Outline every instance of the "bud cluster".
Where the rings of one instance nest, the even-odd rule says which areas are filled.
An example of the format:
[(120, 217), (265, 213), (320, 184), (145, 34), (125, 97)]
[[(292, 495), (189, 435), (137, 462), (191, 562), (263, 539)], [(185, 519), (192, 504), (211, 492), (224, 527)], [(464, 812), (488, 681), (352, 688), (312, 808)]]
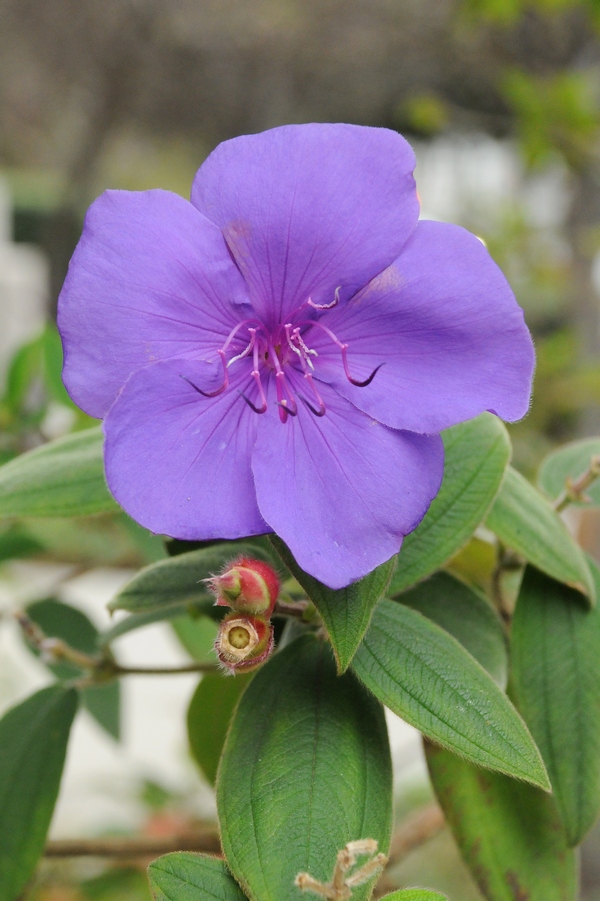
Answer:
[(221, 574), (213, 576), (207, 581), (216, 598), (215, 605), (231, 607), (232, 611), (221, 622), (214, 649), (222, 666), (231, 673), (248, 671), (262, 664), (271, 654), (274, 646), (273, 627), (270, 621), (280, 589), (280, 581), (274, 569), (269, 565), (259, 560), (247, 557), (241, 557), (230, 564)]

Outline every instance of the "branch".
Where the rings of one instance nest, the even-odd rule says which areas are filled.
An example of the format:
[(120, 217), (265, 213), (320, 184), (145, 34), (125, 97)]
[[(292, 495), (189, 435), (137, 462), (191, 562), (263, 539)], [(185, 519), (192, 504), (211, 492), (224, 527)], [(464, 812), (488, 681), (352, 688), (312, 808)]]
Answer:
[(554, 502), (554, 509), (558, 512), (562, 512), (571, 502), (585, 502), (590, 500), (584, 493), (597, 478), (600, 477), (600, 455), (593, 455), (590, 460), (589, 468), (574, 482), (569, 475), (565, 482), (565, 488)]
[(112, 838), (81, 840), (55, 840), (47, 842), (43, 856), (55, 858), (84, 857), (84, 856), (107, 857), (117, 859), (157, 857), (176, 851), (193, 851), (221, 855), (220, 843), (216, 831), (208, 831), (194, 835), (190, 833), (165, 837)]
[(209, 673), (217, 671), (219, 668), (216, 663), (194, 663), (176, 667), (145, 667), (141, 666), (127, 667), (114, 664), (113, 671), (116, 677), (127, 675), (167, 675), (191, 673)]
[(437, 803), (432, 803), (418, 810), (401, 823), (392, 836), (386, 871), (377, 884), (376, 891), (376, 897), (381, 897), (397, 888), (395, 882), (387, 875), (387, 871), (401, 862), (413, 851), (421, 846), (437, 835), (443, 828), (445, 824), (443, 812)]

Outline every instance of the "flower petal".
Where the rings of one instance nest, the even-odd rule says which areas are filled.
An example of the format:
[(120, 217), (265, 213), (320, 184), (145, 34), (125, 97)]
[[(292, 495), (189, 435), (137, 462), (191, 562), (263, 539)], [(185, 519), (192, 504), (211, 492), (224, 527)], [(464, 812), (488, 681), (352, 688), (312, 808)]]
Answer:
[(231, 304), (247, 301), (244, 283), (231, 258), (220, 231), (185, 200), (164, 190), (140, 192), (108, 191), (94, 202), (87, 213), (83, 234), (73, 256), (59, 300), (58, 322), (65, 349), (64, 381), (73, 399), (92, 416), (103, 417), (129, 375), (152, 361), (188, 355), (199, 357), (215, 353), (235, 324), (242, 318)]
[(254, 308), (269, 326), (281, 321), (310, 297), (317, 304), (330, 304), (339, 285), (342, 300), (352, 295), (395, 259), (416, 224), (419, 209), (412, 172), (416, 161), (411, 147), (401, 136), (391, 130), (339, 124), (288, 125), (255, 135), (239, 137), (219, 145), (198, 171), (192, 190), (192, 202), (206, 216), (219, 225), (248, 284)]
[[(252, 460), (259, 507), (264, 518), (289, 547), (302, 568), (332, 588), (341, 588), (363, 576), (398, 552), (403, 536), (417, 526), (439, 488), (443, 472), (443, 445), (440, 436), (425, 436), (392, 430), (374, 421), (356, 409), (327, 386), (323, 386), (323, 396), (327, 409), (326, 415), (318, 419), (300, 403), (297, 416), (282, 424), (274, 405), (262, 416)], [(306, 393), (300, 378), (292, 377), (296, 393)]]
[(252, 398), (249, 367), (240, 362), (227, 392), (214, 398), (201, 397), (189, 382), (204, 390), (214, 389), (216, 374), (211, 364), (185, 360), (170, 360), (156, 363), (134, 373), (129, 379), (105, 420), (105, 459), (107, 482), (116, 499), (132, 517), (151, 531), (186, 540), (241, 537), (270, 531), (258, 511), (250, 461), (258, 417), (240, 398), (238, 390), (247, 391)]
[(503, 274), (477, 238), (458, 226), (422, 220), (394, 264), (378, 276), (345, 306), (324, 314), (320, 321), (334, 332), (338, 339), (348, 344), (347, 358), (351, 376), (362, 381), (380, 364), (384, 364), (367, 387), (354, 387), (344, 375), (339, 348), (320, 330), (313, 327), (304, 338), (319, 354), (315, 375), (326, 380), (357, 407), (391, 427), (432, 434), (488, 410), (511, 422), (521, 418), (528, 410), (534, 364), (533, 345), (521, 311)]

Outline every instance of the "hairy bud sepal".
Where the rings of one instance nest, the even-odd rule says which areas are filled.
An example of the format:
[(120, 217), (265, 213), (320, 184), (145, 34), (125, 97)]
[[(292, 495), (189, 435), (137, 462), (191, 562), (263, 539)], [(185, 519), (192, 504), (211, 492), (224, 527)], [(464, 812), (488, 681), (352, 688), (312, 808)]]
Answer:
[(215, 649), (219, 662), (224, 669), (232, 674), (239, 672), (248, 672), (265, 662), (272, 652), (274, 645), (273, 628), (270, 622), (262, 617), (231, 613), (222, 620), (215, 643)]
[(247, 557), (241, 557), (228, 566), (221, 574), (212, 577), (209, 581), (210, 586), (215, 595), (217, 605), (231, 607), (236, 613), (269, 618), (273, 611), (280, 589), (280, 583), (278, 575), (270, 565), (262, 561)]

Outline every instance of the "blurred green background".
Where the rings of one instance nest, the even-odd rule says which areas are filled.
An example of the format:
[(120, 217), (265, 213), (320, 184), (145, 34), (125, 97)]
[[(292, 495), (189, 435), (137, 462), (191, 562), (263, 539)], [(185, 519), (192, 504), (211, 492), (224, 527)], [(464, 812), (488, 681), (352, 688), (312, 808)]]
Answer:
[[(7, 335), (11, 291), (7, 245), (33, 247), (43, 254), (26, 259), (48, 268), (42, 315), (46, 327), (7, 347), (0, 361), (0, 457), (3, 461), (59, 433), (88, 426), (92, 421), (73, 407), (60, 381), (61, 347), (53, 322), (57, 296), (89, 202), (107, 187), (134, 189), (163, 187), (187, 196), (194, 172), (212, 147), (220, 140), (290, 122), (344, 121), (399, 129), (417, 149), (417, 179), (424, 215), (455, 220), (481, 237), (510, 280), (536, 339), (538, 359), (533, 405), (528, 419), (510, 428), (515, 447), (515, 465), (532, 477), (542, 456), (558, 442), (600, 433), (600, 2), (595, 0), (142, 0), (4, 0), (0, 5), (0, 207), (4, 203), (6, 226), (0, 232), (0, 325)], [(125, 516), (111, 515), (83, 523), (39, 523), (4, 528), (0, 536), (0, 561), (38, 554), (85, 567), (101, 565), (138, 566), (161, 553)], [(51, 863), (43, 868), (31, 899), (46, 901), (149, 901), (141, 867), (122, 864), (91, 870), (84, 863)], [(453, 901), (472, 901), (480, 897), (459, 862), (448, 835), (444, 834), (408, 858), (397, 873), (405, 884), (427, 884), (448, 891)], [(583, 899), (600, 900), (600, 834), (588, 840), (584, 854)], [(142, 795), (150, 824), (161, 810), (175, 817), (180, 802), (158, 786)], [(402, 812), (421, 802), (425, 789), (399, 783), (398, 804)], [(600, 548), (600, 524), (591, 517), (580, 524), (582, 542), (592, 550)]]

